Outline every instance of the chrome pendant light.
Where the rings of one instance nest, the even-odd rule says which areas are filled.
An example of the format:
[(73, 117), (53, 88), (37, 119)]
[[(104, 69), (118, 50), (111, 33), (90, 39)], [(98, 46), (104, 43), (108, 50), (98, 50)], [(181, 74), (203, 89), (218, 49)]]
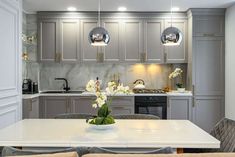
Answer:
[(166, 46), (176, 46), (180, 45), (181, 42), (183, 37), (182, 32), (177, 28), (172, 26), (172, 0), (171, 1), (171, 26), (165, 29), (162, 34), (161, 37), (162, 44)]
[(98, 14), (98, 27), (96, 27), (90, 31), (92, 32), (89, 33), (89, 35), (88, 39), (91, 45), (94, 46), (107, 46), (110, 40), (110, 37), (108, 32), (105, 28), (101, 27), (100, 20), (100, 0), (99, 0), (99, 4), (98, 9), (99, 7)]

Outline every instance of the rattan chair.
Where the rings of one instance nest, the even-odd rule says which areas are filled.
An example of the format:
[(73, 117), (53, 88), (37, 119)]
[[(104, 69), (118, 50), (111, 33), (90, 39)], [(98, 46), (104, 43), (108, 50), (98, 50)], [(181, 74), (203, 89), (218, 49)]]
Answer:
[(127, 115), (115, 115), (113, 116), (115, 120), (116, 119), (154, 119), (156, 120), (161, 119), (157, 116), (156, 116), (148, 114), (129, 114)]
[(66, 114), (60, 114), (54, 117), (56, 119), (88, 119), (94, 117), (94, 115), (90, 114), (83, 114), (73, 113), (70, 113)]

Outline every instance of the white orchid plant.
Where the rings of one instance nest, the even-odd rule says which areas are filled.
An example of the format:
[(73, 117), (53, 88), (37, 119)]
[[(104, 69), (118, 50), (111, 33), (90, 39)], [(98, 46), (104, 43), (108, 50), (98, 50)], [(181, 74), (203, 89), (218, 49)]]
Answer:
[[(90, 80), (87, 84), (86, 86), (86, 90), (89, 92), (93, 93), (96, 95), (96, 99), (92, 105), (92, 107), (97, 108), (98, 108), (98, 112), (97, 116), (89, 121), (90, 124), (100, 125), (104, 125), (111, 124), (115, 123), (114, 118), (110, 115), (111, 112), (109, 108), (109, 104), (111, 104), (112, 100), (112, 98), (111, 97), (118, 94), (130, 94), (131, 92), (128, 86), (123, 86), (123, 84), (118, 84), (118, 85), (114, 82), (108, 82), (108, 85), (105, 91), (101, 91), (99, 82), (94, 80)], [(111, 96), (109, 99), (106, 97)]]
[[(184, 71), (180, 68), (176, 68), (169, 76), (169, 79), (173, 79), (179, 77), (181, 77), (183, 72)], [(183, 86), (183, 84), (181, 83), (176, 83), (177, 88), (182, 88)]]

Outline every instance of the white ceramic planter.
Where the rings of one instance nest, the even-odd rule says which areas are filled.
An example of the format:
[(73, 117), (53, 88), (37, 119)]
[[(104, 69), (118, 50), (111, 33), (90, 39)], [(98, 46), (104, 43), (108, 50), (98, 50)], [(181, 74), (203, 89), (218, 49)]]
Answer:
[(177, 91), (181, 93), (184, 93), (185, 92), (185, 88), (177, 88)]
[(95, 130), (110, 130), (114, 128), (115, 124), (114, 122), (114, 124), (102, 125), (89, 124), (90, 129)]

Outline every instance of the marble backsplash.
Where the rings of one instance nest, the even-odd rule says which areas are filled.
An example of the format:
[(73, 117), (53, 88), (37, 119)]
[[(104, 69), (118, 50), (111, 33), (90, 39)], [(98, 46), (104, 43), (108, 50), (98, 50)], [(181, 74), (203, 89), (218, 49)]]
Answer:
[[(162, 88), (168, 86), (172, 87), (173, 81), (169, 80), (168, 76), (172, 71), (176, 67), (181, 67), (184, 71), (183, 81), (185, 82), (186, 64), (165, 64), (161, 65), (157, 64), (119, 64), (97, 63), (70, 64), (57, 63), (45, 64), (31, 63), (27, 63), (27, 70), (23, 70), (27, 73), (27, 77), (32, 79), (34, 81), (39, 82), (39, 87), (41, 91), (48, 90), (59, 90), (63, 88), (63, 81), (55, 81), (54, 78), (59, 77), (68, 79), (69, 85), (72, 90), (77, 90), (84, 89), (87, 82), (91, 79), (96, 79), (97, 76), (102, 81), (102, 89), (106, 86), (109, 81), (113, 79), (113, 75), (115, 74), (120, 76), (120, 80), (123, 84), (128, 86), (133, 87), (133, 82), (137, 79), (143, 79), (146, 84), (146, 88)], [(26, 76), (26, 74), (22, 75)]]

